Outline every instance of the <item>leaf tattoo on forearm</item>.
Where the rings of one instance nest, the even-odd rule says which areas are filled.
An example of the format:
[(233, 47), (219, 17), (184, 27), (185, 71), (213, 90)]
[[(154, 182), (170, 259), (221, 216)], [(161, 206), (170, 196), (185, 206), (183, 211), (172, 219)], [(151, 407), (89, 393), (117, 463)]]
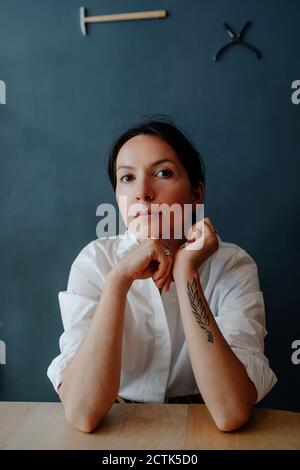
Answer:
[(205, 306), (202, 301), (201, 297), (198, 291), (198, 286), (196, 278), (194, 276), (192, 283), (187, 282), (187, 293), (189, 298), (193, 313), (195, 317), (197, 322), (204, 331), (207, 337), (207, 341), (213, 343), (213, 336), (211, 332), (208, 328), (210, 321), (209, 313), (206, 311)]

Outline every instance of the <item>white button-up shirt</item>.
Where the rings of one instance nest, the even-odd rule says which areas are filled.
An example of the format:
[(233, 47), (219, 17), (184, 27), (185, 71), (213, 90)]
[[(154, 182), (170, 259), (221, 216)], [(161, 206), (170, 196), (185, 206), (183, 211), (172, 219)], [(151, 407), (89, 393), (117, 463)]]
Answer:
[[(175, 283), (172, 283), (169, 291), (160, 293), (152, 278), (134, 281), (128, 292), (125, 306), (120, 385), (119, 395), (125, 398), (142, 402), (163, 403), (168, 398), (199, 393), (193, 372), (183, 329)], [(257, 267), (253, 259), (242, 249), (235, 244), (223, 242), (218, 235), (219, 249), (200, 266), (198, 270), (203, 291), (220, 330), (234, 352), (245, 367), (249, 377), (256, 387), (259, 401), (268, 393), (277, 380), (264, 353), (265, 321), (265, 312), (263, 294), (260, 289)], [(64, 329), (59, 341), (61, 353), (53, 360), (48, 369), (48, 375), (56, 391), (61, 383), (63, 371), (75, 353), (88, 329), (105, 285), (106, 277), (109, 272), (127, 252), (135, 248), (138, 242), (135, 236), (127, 230), (124, 236), (98, 238), (83, 248), (71, 266), (67, 289), (58, 295)]]

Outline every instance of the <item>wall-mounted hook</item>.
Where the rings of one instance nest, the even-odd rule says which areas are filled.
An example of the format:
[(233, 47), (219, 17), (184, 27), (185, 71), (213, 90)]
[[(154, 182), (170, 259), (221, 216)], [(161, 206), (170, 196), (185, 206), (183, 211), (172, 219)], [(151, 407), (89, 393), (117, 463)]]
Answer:
[(240, 32), (241, 33), (235, 33), (231, 27), (226, 23), (225, 22), (223, 23), (226, 30), (228, 34), (231, 39), (231, 41), (220, 48), (213, 58), (213, 61), (217, 61), (224, 52), (229, 48), (234, 45), (240, 44), (247, 48), (256, 54), (257, 58), (259, 59), (261, 58), (261, 54), (259, 50), (255, 47), (244, 41), (243, 37), (246, 31), (250, 25), (250, 21), (247, 21), (246, 23)]
[(4, 81), (0, 80), (0, 104), (6, 104), (6, 85)]

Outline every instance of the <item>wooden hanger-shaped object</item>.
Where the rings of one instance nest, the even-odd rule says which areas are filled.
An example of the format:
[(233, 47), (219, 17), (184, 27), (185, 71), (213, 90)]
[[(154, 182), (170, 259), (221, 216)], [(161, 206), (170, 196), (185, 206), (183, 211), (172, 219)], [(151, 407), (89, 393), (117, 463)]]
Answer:
[(86, 11), (85, 7), (80, 7), (80, 24), (82, 35), (85, 36), (87, 35), (86, 24), (91, 23), (107, 22), (116, 21), (133, 20), (154, 19), (163, 18), (167, 16), (167, 10), (158, 10), (148, 11), (134, 12), (114, 14), (95, 16), (86, 16)]

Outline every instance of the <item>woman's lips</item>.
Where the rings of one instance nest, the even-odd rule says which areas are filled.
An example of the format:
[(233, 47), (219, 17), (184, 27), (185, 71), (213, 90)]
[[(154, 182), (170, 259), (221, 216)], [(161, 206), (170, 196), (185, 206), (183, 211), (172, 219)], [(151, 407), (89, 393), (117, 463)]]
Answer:
[(160, 212), (138, 212), (135, 216), (135, 218), (140, 217), (158, 216), (162, 213)]

